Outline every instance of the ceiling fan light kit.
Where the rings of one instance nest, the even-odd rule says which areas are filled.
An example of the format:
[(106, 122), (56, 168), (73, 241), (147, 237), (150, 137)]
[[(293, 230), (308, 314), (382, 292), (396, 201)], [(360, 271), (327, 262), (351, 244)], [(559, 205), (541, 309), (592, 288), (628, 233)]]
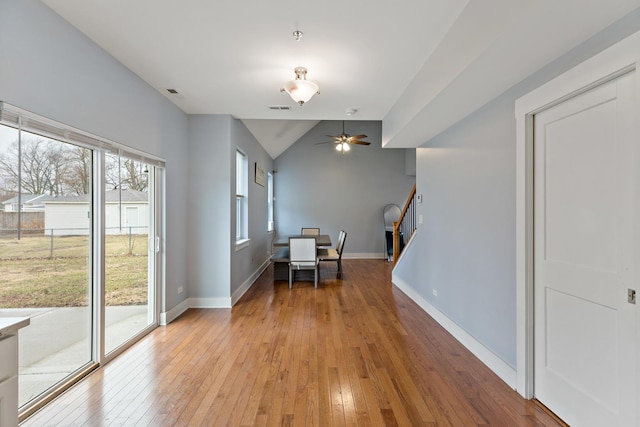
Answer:
[(336, 150), (340, 152), (346, 152), (350, 151), (350, 147), (348, 143), (344, 142), (345, 143), (338, 143), (336, 146)]
[(307, 69), (304, 67), (296, 67), (294, 70), (296, 76), (294, 80), (287, 81), (281, 91), (282, 92), (287, 92), (291, 97), (295, 101), (301, 106), (306, 102), (308, 102), (315, 94), (319, 94), (319, 88), (317, 84), (306, 79)]
[(359, 140), (367, 137), (367, 135), (362, 134), (353, 136), (345, 133), (345, 124), (343, 119), (342, 124), (342, 133), (336, 136), (330, 135), (325, 135), (328, 137), (334, 139), (334, 141), (317, 143), (314, 145), (333, 143), (337, 144), (335, 148), (338, 152), (345, 153), (351, 150), (350, 145), (354, 144), (357, 145), (370, 145), (370, 142), (364, 141)]

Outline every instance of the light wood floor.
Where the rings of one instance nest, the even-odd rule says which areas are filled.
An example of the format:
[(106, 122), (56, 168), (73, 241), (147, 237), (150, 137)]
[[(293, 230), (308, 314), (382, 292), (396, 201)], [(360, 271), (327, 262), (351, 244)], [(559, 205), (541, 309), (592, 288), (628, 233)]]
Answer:
[(390, 282), (391, 265), (384, 260), (344, 260), (344, 280), (336, 280), (336, 263), (321, 266), (321, 283), (316, 290), (310, 282), (296, 283), (291, 291), (286, 282), (273, 282), (271, 267), (264, 273), (233, 309), (191, 309), (166, 327), (159, 327), (123, 354), (85, 379), (25, 422), (23, 426), (138, 426), (267, 426), (468, 426), (483, 425), (506, 426), (556, 426), (562, 424), (535, 402), (524, 400), (499, 379)]

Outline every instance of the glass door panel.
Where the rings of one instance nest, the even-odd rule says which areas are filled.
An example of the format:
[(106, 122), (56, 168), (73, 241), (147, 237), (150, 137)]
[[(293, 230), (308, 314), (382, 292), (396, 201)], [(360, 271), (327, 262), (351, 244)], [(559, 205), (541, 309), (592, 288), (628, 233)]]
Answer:
[(154, 253), (153, 234), (154, 201), (152, 195), (152, 173), (147, 165), (130, 158), (107, 154), (105, 160), (105, 178), (107, 186), (105, 195), (105, 354), (109, 354), (154, 323), (155, 319)]
[(0, 317), (30, 317), (30, 325), (20, 331), (19, 346), (19, 403), (21, 407), (39, 398), (47, 391), (95, 360), (92, 353), (92, 199), (91, 188), (93, 151), (70, 144), (0, 125), (0, 283)]

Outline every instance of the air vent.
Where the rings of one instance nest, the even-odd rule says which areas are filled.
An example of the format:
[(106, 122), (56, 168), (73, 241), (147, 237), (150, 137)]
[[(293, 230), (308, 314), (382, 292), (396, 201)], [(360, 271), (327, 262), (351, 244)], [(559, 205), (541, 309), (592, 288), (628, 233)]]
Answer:
[(167, 91), (171, 99), (184, 99), (184, 96), (175, 89), (171, 88), (166, 88), (165, 90)]
[(271, 110), (290, 110), (291, 108), (290, 106), (284, 105), (279, 105), (281, 106), (276, 105), (268, 106), (268, 108)]

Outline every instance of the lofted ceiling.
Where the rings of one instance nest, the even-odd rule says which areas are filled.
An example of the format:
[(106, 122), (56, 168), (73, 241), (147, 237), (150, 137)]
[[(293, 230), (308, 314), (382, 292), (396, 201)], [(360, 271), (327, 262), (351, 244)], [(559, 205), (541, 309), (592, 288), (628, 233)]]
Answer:
[[(47, 5), (188, 114), (229, 114), (243, 122), (273, 159), (321, 120), (382, 120), (384, 147), (418, 147), (524, 78), (640, 5), (640, 0), (324, 0), (316, 3), (309, 0), (211, 0), (42, 0)], [(279, 90), (286, 81), (294, 78), (294, 67), (308, 67), (308, 79), (320, 85), (320, 94), (301, 107)], [(302, 39), (296, 42), (293, 31), (303, 31)], [(346, 115), (346, 109), (358, 110), (354, 115)]]

